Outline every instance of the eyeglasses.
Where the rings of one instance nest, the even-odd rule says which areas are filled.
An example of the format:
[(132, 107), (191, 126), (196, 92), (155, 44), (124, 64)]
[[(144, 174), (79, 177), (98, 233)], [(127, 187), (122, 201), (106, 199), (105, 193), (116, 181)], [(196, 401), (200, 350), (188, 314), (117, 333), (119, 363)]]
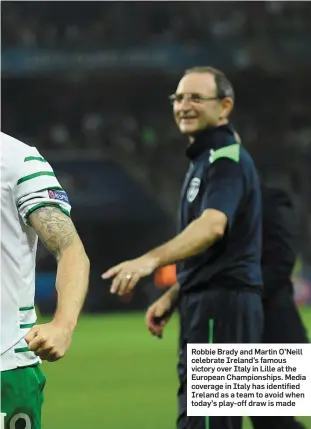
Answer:
[(202, 103), (205, 101), (217, 100), (223, 98), (218, 96), (216, 97), (208, 97), (200, 94), (194, 93), (190, 93), (188, 94), (173, 94), (169, 96), (169, 101), (170, 99), (171, 103), (176, 103), (174, 102), (180, 103), (185, 100), (188, 101), (192, 102), (197, 104)]

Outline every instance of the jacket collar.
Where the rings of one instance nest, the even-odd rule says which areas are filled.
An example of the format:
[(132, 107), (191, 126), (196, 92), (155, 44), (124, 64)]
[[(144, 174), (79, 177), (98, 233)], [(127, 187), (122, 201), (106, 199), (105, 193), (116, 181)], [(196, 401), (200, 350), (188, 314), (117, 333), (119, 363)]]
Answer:
[(187, 157), (193, 160), (197, 159), (204, 152), (209, 149), (214, 149), (214, 150), (227, 145), (228, 143), (228, 137), (229, 139), (229, 144), (232, 142), (231, 138), (234, 137), (234, 127), (230, 124), (226, 124), (221, 126), (215, 127), (207, 128), (200, 132), (196, 137), (194, 142), (187, 147), (186, 153)]

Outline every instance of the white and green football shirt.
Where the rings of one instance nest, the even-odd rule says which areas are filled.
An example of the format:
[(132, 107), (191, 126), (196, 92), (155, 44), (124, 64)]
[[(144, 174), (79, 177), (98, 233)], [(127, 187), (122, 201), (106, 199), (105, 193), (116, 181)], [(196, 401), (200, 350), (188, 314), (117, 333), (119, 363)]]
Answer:
[(35, 274), (36, 254), (38, 237), (35, 231), (27, 222), (30, 214), (39, 207), (51, 205), (59, 207), (63, 212), (70, 216), (71, 207), (66, 194), (60, 185), (50, 165), (40, 154), (36, 148), (27, 145), (1, 132), (1, 371), (34, 364), (41, 361), (33, 352), (28, 351), (26, 342), (24, 338), (27, 333), (36, 322), (36, 314), (34, 306), (35, 286)]

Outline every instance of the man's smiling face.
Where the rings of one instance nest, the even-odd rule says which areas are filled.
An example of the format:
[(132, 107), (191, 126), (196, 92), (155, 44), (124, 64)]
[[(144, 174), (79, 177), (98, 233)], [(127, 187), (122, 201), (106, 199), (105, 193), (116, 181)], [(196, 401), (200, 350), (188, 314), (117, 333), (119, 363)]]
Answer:
[(208, 73), (199, 73), (193, 72), (184, 76), (180, 81), (174, 96), (173, 109), (176, 123), (181, 133), (192, 137), (205, 128), (217, 126), (222, 116), (223, 110), (222, 100), (217, 97), (217, 91), (214, 74)]

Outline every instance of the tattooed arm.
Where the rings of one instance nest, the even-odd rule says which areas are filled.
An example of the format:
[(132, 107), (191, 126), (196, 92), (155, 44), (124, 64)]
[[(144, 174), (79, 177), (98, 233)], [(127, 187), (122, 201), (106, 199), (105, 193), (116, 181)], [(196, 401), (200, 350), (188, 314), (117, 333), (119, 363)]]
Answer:
[[(40, 240), (45, 246), (55, 257), (57, 261), (57, 269), (56, 288), (58, 293), (57, 308), (53, 319), (50, 324), (42, 325), (38, 325), (32, 328), (26, 338), (30, 349), (36, 352), (41, 358), (49, 360), (57, 360), (65, 354), (69, 347), (72, 335), (77, 323), (78, 317), (85, 299), (88, 287), (90, 264), (82, 243), (73, 224), (71, 219), (57, 207), (49, 206), (39, 208), (32, 213), (29, 218), (30, 223), (37, 233)], [(42, 331), (42, 327), (48, 327)]]

